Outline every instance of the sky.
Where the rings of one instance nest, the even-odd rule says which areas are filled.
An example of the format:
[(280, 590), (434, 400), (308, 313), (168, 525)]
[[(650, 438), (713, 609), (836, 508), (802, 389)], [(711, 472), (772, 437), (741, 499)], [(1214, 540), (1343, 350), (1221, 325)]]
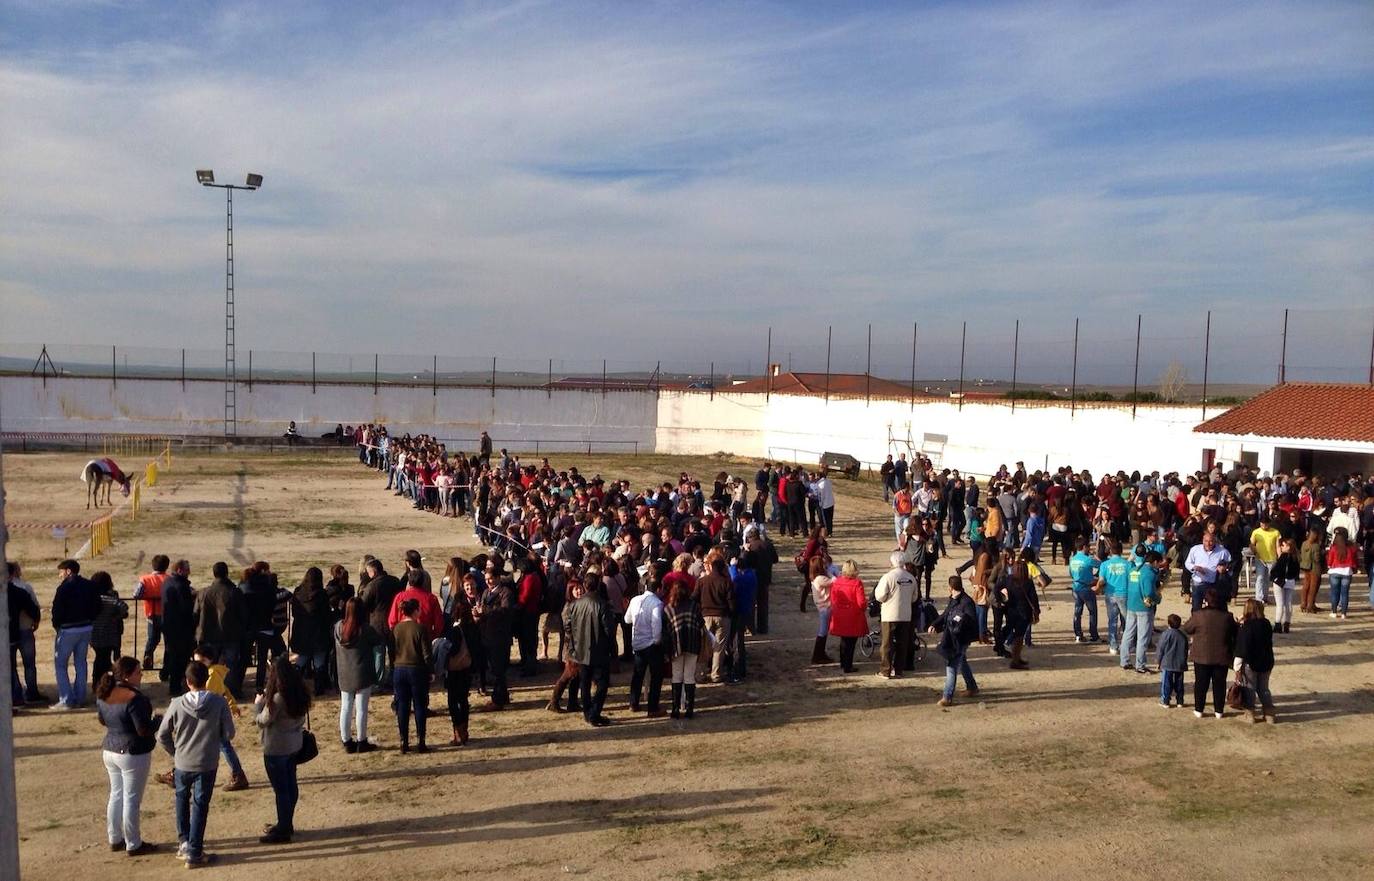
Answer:
[(193, 171), (211, 167), (221, 183), (261, 172), (265, 187), (234, 199), (239, 346), (260, 352), (379, 353), (537, 368), (552, 356), (563, 373), (641, 365), (758, 372), (773, 334), (772, 360), (820, 371), (831, 330), (832, 370), (864, 371), (871, 323), (874, 372), (907, 375), (915, 327), (920, 375), (957, 371), (962, 326), (969, 375), (1009, 375), (1017, 319), (1021, 375), (1069, 381), (1074, 319), (1080, 319), (1080, 374), (1101, 382), (1131, 381), (1136, 314), (1142, 314), (1142, 381), (1177, 360), (1200, 380), (1206, 311), (1212, 310), (1212, 378), (1272, 382), (1281, 355), (1283, 310), (1290, 307), (1289, 378), (1364, 380), (1374, 325), (1374, 5), (1367, 2), (1219, 3), (248, 3), (9, 0), (0, 19), (0, 337), (5, 355), (47, 344), (187, 348), (212, 362), (223, 343), (224, 192), (197, 187)]

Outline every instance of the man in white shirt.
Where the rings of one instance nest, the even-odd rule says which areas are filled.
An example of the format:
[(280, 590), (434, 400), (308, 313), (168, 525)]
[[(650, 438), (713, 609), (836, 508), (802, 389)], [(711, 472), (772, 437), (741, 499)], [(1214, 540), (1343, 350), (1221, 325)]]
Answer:
[(1338, 499), (1337, 508), (1331, 515), (1327, 530), (1328, 534), (1334, 534), (1335, 529), (1343, 527), (1347, 530), (1347, 535), (1353, 543), (1359, 533), (1359, 517), (1358, 512), (1351, 504), (1351, 497), (1345, 496)]
[(834, 514), (835, 502), (834, 487), (827, 473), (822, 472), (815, 483), (814, 487), (827, 537), (834, 536)]
[[(1230, 598), (1229, 571), (1232, 559), (1228, 550), (1217, 541), (1214, 533), (1206, 532), (1203, 536), (1202, 543), (1193, 547), (1186, 558), (1184, 567), (1190, 573), (1192, 588), (1192, 611), (1198, 611), (1202, 606), (1207, 589), (1218, 586), (1222, 603), (1228, 602)], [(1219, 579), (1226, 583), (1218, 585)]]
[(624, 621), (631, 626), (631, 647), (635, 658), (630, 691), (630, 710), (638, 713), (646, 669), (649, 675), (648, 717), (657, 718), (665, 715), (660, 706), (660, 696), (663, 677), (663, 615), (664, 605), (658, 593), (647, 590), (631, 599), (624, 616)]

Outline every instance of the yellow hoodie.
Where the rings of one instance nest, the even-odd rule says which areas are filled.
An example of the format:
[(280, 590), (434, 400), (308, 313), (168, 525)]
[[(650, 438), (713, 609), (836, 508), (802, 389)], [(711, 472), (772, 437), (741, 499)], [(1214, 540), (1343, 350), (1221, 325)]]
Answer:
[(226, 681), (228, 670), (227, 666), (223, 664), (212, 664), (208, 666), (209, 676), (205, 690), (223, 697), (227, 703), (233, 717), (239, 718), (240, 712), (232, 692), (227, 688)]

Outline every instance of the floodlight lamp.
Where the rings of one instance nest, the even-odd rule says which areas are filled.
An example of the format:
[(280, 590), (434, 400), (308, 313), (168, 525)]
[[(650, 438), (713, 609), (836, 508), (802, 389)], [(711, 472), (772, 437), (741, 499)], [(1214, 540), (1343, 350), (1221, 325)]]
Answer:
[(263, 183), (263, 177), (261, 174), (249, 173), (246, 178), (246, 186), (256, 189), (261, 187)]
[(214, 175), (212, 170), (208, 169), (198, 169), (196, 172), (196, 177), (199, 184), (206, 185), (210, 185), (214, 183)]

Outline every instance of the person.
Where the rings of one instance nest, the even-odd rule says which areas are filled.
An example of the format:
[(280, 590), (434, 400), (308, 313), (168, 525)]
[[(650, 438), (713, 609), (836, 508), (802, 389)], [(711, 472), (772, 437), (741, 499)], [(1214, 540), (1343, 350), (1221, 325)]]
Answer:
[(671, 585), (664, 613), (666, 620), (666, 642), (671, 664), (672, 719), (694, 718), (697, 657), (701, 655), (705, 623), (697, 598), (686, 583), (679, 581)]
[(143, 671), (137, 659), (125, 656), (117, 659), (110, 670), (101, 676), (95, 687), (98, 719), (106, 731), (102, 744), (102, 758), (109, 777), (110, 789), (107, 811), (107, 838), (112, 851), (124, 851), (133, 858), (155, 852), (158, 845), (142, 840), (140, 820), (141, 802), (145, 790), (160, 718), (154, 716), (151, 702), (140, 690)]
[(1152, 620), (1153, 610), (1158, 605), (1158, 570), (1159, 554), (1153, 550), (1146, 552), (1142, 546), (1138, 546), (1132, 562), (1125, 592), (1125, 607), (1126, 623), (1120, 647), (1120, 666), (1123, 671), (1130, 667), (1133, 658), (1135, 672), (1145, 674), (1150, 672), (1147, 665), (1147, 652), (1153, 632)]
[(825, 530), (825, 534), (829, 537), (834, 537), (834, 521), (835, 497), (833, 483), (828, 475), (828, 470), (823, 469), (815, 482), (814, 486), (821, 517)]
[[(525, 556), (517, 562), (516, 567), (519, 577), (516, 600), (515, 629), (521, 669), (520, 674), (524, 679), (537, 675), (538, 664), (537, 655), (540, 616), (544, 590), (544, 577), (537, 562)], [(613, 561), (607, 561), (607, 566), (614, 565)], [(599, 522), (599, 515), (593, 522)]]
[(1032, 555), (1031, 562), (1038, 561), (1046, 531), (1046, 524), (1043, 510), (1039, 502), (1032, 502), (1025, 507), (1027, 516), (1020, 546), (1023, 553), (1029, 551)]
[(1236, 623), (1225, 607), (1225, 602), (1215, 586), (1200, 591), (1195, 584), (1194, 591), (1202, 594), (1202, 607), (1191, 615), (1181, 628), (1191, 638), (1190, 657), (1194, 665), (1194, 718), (1202, 718), (1209, 686), (1212, 692), (1215, 718), (1223, 718), (1227, 671), (1232, 659), (1236, 635)]
[(1126, 624), (1126, 593), (1128, 588), (1131, 569), (1129, 562), (1122, 554), (1122, 548), (1119, 540), (1112, 538), (1107, 540), (1109, 555), (1098, 566), (1098, 588), (1102, 592), (1108, 612), (1108, 650), (1110, 655), (1116, 655), (1120, 648), (1119, 638)]
[[(566, 637), (560, 641), (560, 659), (563, 665), (560, 677), (556, 682), (549, 702), (546, 707), (549, 711), (560, 713), (565, 712), (561, 703), (565, 689), (568, 694), (568, 703), (566, 712), (580, 712), (579, 695), (580, 671), (577, 663), (570, 654), (571, 644)], [(569, 636), (571, 604), (585, 593), (585, 586), (581, 580), (571, 575), (567, 580), (565, 589), (566, 593), (561, 615), (563, 619), (563, 632), (565, 637)], [(662, 583), (667, 584), (666, 578)]]
[(740, 683), (747, 674), (747, 650), (745, 634), (753, 624), (757, 593), (757, 579), (754, 569), (754, 554), (746, 550), (733, 559), (727, 569), (731, 581), (735, 603), (735, 610), (730, 623), (730, 638), (727, 668), (729, 672), (727, 682)]
[(447, 698), (447, 706), (452, 730), (450, 742), (452, 746), (465, 746), (469, 739), (470, 696), (474, 659), (470, 634), (475, 628), (472, 621), (470, 608), (461, 597), (454, 603), (454, 614), (442, 638), (435, 643), (443, 650), (436, 653), (434, 660), (436, 676), (442, 676)]
[(489, 468), (493, 449), (493, 442), (487, 431), (483, 430), (480, 434), (479, 441), (479, 459), (480, 463), (483, 468)]
[(473, 612), (480, 635), (490, 703), (480, 709), (484, 711), (499, 711), (509, 704), (509, 694), (506, 676), (510, 658), (515, 600), (515, 594), (509, 578), (499, 576), (492, 560), (486, 562), (486, 588)]
[[(11, 656), (11, 685), (13, 707), (19, 707), (27, 703), (38, 703), (43, 699), (37, 687), (37, 672), (35, 630), (41, 618), (41, 611), (32, 587), (22, 579), (22, 568), (17, 561), (9, 561), (7, 566), (8, 578), (6, 588)], [(19, 670), (22, 666), (24, 673), (24, 683), (21, 687)]]
[(892, 454), (889, 453), (880, 467), (880, 476), (883, 488), (883, 495), (884, 503), (889, 503), (891, 495), (895, 488), (894, 483), (894, 477), (895, 465)]
[(278, 579), (266, 561), (257, 561), (243, 572), (243, 579), (238, 586), (242, 599), (245, 623), (245, 640), (244, 663), (252, 656), (255, 666), (255, 694), (263, 691), (271, 659), (285, 651), (286, 647), (277, 632), (273, 620), (277, 605)]
[[(664, 605), (658, 590), (646, 590), (631, 599), (624, 614), (624, 620), (631, 625), (631, 645), (634, 657), (634, 664), (630, 688), (630, 708), (632, 712), (639, 712), (646, 671), (649, 678), (647, 713), (650, 719), (664, 716), (661, 706), (661, 691), (664, 664), (663, 638)], [(657, 589), (662, 590), (661, 581)]]
[(1204, 532), (1200, 543), (1191, 548), (1183, 565), (1190, 576), (1192, 607), (1195, 613), (1201, 608), (1208, 590), (1215, 586), (1219, 603), (1227, 603), (1231, 597), (1229, 571), (1233, 559), (1229, 550), (1218, 542), (1216, 534), (1210, 530)]
[(393, 600), (387, 623), (393, 628), (402, 616), (401, 605), (408, 599), (416, 599), (418, 611), (418, 621), (424, 625), (427, 637), (431, 641), (438, 638), (442, 633), (444, 628), (442, 609), (437, 597), (433, 594), (428, 573), (417, 566), (408, 568), (405, 579), (406, 587)]
[(840, 638), (840, 664), (843, 672), (852, 673), (856, 671), (853, 660), (858, 638), (868, 635), (867, 601), (857, 562), (851, 559), (842, 564), (840, 575), (831, 582), (831, 607), (830, 634)]
[(368, 615), (368, 622), (381, 638), (383, 643), (373, 648), (378, 689), (384, 691), (389, 689), (390, 675), (388, 662), (394, 655), (394, 645), (389, 617), (395, 598), (404, 588), (399, 579), (385, 571), (383, 562), (374, 558), (365, 562), (364, 569), (368, 577), (361, 583), (358, 594)]
[[(209, 672), (205, 690), (224, 699), (229, 707), (231, 715), (236, 721), (240, 715), (239, 707), (226, 683), (228, 672), (227, 667), (219, 662), (217, 649), (213, 646), (205, 645), (197, 648), (193, 656), (193, 660), (206, 666)], [(239, 791), (249, 788), (249, 783), (231, 739), (226, 739), (221, 744), (221, 753), (231, 771), (231, 782), (225, 787), (225, 791)]]
[(155, 669), (154, 656), (161, 641), (163, 617), (162, 606), (162, 585), (166, 578), (170, 560), (167, 555), (159, 554), (153, 556), (151, 563), (152, 571), (140, 577), (133, 596), (136, 601), (142, 601), (147, 631), (142, 657), (142, 667), (146, 670)]
[(196, 645), (195, 640), (195, 593), (189, 581), (190, 562), (180, 558), (171, 568), (171, 573), (162, 583), (163, 613), (163, 632), (165, 645), (161, 678), (168, 682), (169, 694), (174, 698), (184, 693), (184, 672)]
[(901, 551), (895, 551), (890, 556), (891, 569), (880, 578), (874, 590), (874, 597), (881, 605), (880, 617), (881, 641), (881, 665), (877, 675), (888, 679), (901, 678), (904, 667), (907, 647), (912, 635), (912, 605), (917, 595), (918, 585), (916, 577), (902, 565), (903, 557)]
[(1040, 612), (1039, 602), (1035, 584), (1029, 573), (1028, 564), (1024, 554), (1012, 565), (1010, 573), (1005, 576), (997, 588), (1004, 601), (1007, 622), (1004, 634), (1004, 647), (1012, 653), (1009, 668), (1019, 670), (1029, 669), (1029, 663), (1021, 656), (1027, 633), (1033, 623), (1038, 623)]
[(427, 753), (426, 726), (428, 702), (428, 688), (432, 663), (432, 650), (425, 626), (420, 620), (420, 601), (412, 597), (400, 601), (399, 611), (401, 616), (393, 628), (396, 650), (393, 678), (394, 700), (402, 754), (410, 753), (410, 738), (409, 725), (413, 709), (418, 753)]
[(1255, 575), (1254, 596), (1262, 603), (1268, 602), (1268, 590), (1271, 584), (1271, 570), (1278, 557), (1278, 544), (1281, 537), (1279, 530), (1275, 528), (1269, 513), (1261, 513), (1258, 527), (1251, 532), (1249, 546), (1253, 554)]
[(242, 595), (234, 584), (229, 581), (227, 563), (218, 560), (212, 567), (213, 582), (210, 586), (197, 593), (195, 598), (196, 644), (213, 646), (218, 652), (219, 657), (229, 670), (227, 684), (231, 692), (237, 696), (241, 689), (243, 670), (240, 663), (240, 652), (245, 632), (242, 605)]
[(965, 685), (965, 696), (974, 697), (980, 692), (977, 683), (967, 659), (967, 649), (977, 636), (979, 631), (978, 616), (972, 600), (965, 591), (960, 575), (951, 575), (948, 581), (949, 597), (945, 610), (928, 626), (928, 633), (941, 633), (941, 639), (937, 649), (946, 662), (946, 676), (941, 698), (936, 704), (941, 707), (948, 707), (952, 705), (958, 677), (962, 675)]
[(204, 852), (204, 839), (222, 742), (233, 737), (235, 729), (227, 703), (219, 696), (205, 690), (209, 677), (209, 669), (203, 664), (191, 660), (185, 670), (185, 693), (171, 702), (158, 730), (157, 740), (174, 759), (175, 819), (179, 845), (177, 857), (183, 860), (188, 869), (207, 865), (214, 857)]
[(1235, 641), (1235, 665), (1247, 688), (1247, 696), (1252, 714), (1252, 722), (1258, 723), (1267, 720), (1271, 724), (1277, 722), (1269, 682), (1275, 662), (1273, 648), (1273, 627), (1265, 616), (1265, 607), (1263, 602), (1253, 598), (1246, 601), (1243, 617)]
[[(57, 566), (62, 579), (55, 592), (50, 616), (56, 635), (54, 650), (55, 673), (58, 689), (58, 700), (50, 709), (59, 710), (74, 710), (85, 703), (88, 681), (88, 654), (94, 621), (101, 611), (100, 595), (90, 581), (80, 575), (80, 563), (69, 558)], [(75, 669), (75, 680), (70, 676), (69, 665)]]
[[(1085, 642), (1099, 643), (1097, 592), (1099, 565), (1098, 561), (1087, 553), (1087, 538), (1081, 534), (1074, 538), (1075, 552), (1068, 561), (1068, 568), (1074, 597), (1073, 628), (1075, 642), (1081, 644)], [(1082, 626), (1082, 616), (1085, 608), (1088, 612), (1089, 624), (1088, 637), (1085, 641)]]
[(913, 511), (913, 502), (910, 490), (902, 483), (894, 492), (891, 503), (893, 511), (894, 530), (896, 536), (899, 540), (903, 533), (907, 531), (907, 527)]
[(260, 729), (265, 771), (273, 790), (276, 810), (276, 822), (267, 827), (258, 842), (265, 844), (289, 843), (294, 833), (294, 814), (299, 798), (296, 757), (303, 745), (303, 727), (312, 701), (298, 668), (286, 656), (280, 656), (272, 662), (265, 689), (255, 700), (255, 723)]
[(326, 694), (329, 684), (329, 652), (333, 644), (332, 634), (333, 616), (320, 567), (307, 568), (302, 580), (293, 593), (290, 603), (291, 621), (289, 646), (296, 655), (296, 664), (303, 674), (307, 665), (313, 669), (316, 696)]
[(377, 749), (368, 739), (368, 714), (370, 698), (377, 681), (377, 666), (375, 662), (375, 649), (384, 644), (382, 638), (369, 622), (364, 602), (356, 595), (345, 601), (343, 619), (334, 625), (333, 631), (340, 698), (339, 728), (341, 741), (347, 754), (366, 753)]
[(812, 666), (833, 663), (834, 659), (827, 654), (826, 649), (832, 611), (831, 606), (831, 587), (832, 581), (827, 560), (819, 556), (813, 557), (809, 566), (808, 578), (818, 615), (818, 623), (811, 661)]
[[(1339, 527), (1333, 531), (1332, 541), (1326, 556), (1326, 563), (1330, 592), (1330, 618), (1345, 619), (1348, 609), (1350, 587), (1353, 576), (1358, 570), (1355, 546), (1344, 527)], [(1374, 595), (1374, 586), (1370, 591)]]
[(593, 727), (603, 727), (612, 723), (602, 712), (609, 683), (610, 662), (615, 650), (616, 619), (601, 591), (593, 585), (570, 604), (569, 612), (570, 636), (572, 644), (571, 658), (579, 665), (579, 689), (584, 720)]
[(1274, 626), (1274, 633), (1290, 633), (1293, 608), (1293, 599), (1300, 585), (1299, 578), (1299, 565), (1292, 537), (1283, 537), (1279, 543), (1279, 553), (1270, 569), (1271, 583), (1274, 589), (1276, 606), (1276, 616)]
[(1187, 668), (1189, 644), (1187, 636), (1181, 629), (1182, 619), (1176, 614), (1170, 614), (1167, 619), (1167, 628), (1159, 638), (1157, 648), (1157, 661), (1160, 672), (1160, 704), (1166, 708), (1171, 707), (1171, 700), (1175, 701), (1172, 706), (1179, 707), (1184, 706), (1184, 675)]
[(1323, 544), (1320, 531), (1311, 527), (1299, 551), (1299, 567), (1302, 579), (1301, 611), (1305, 613), (1314, 613), (1322, 611), (1316, 604), (1320, 583), (1320, 578), (1324, 563)]
[(711, 643), (712, 657), (710, 671), (711, 681), (718, 683), (724, 681), (728, 672), (726, 659), (731, 637), (731, 625), (736, 609), (735, 587), (728, 574), (726, 560), (723, 554), (717, 553), (709, 557), (709, 571), (698, 580), (697, 593)]
[(91, 679), (97, 681), (112, 668), (115, 659), (121, 652), (124, 621), (128, 616), (128, 604), (119, 597), (111, 577), (106, 571), (98, 571), (92, 575), (90, 581), (100, 598), (100, 610), (93, 622), (91, 637), (93, 656)]

